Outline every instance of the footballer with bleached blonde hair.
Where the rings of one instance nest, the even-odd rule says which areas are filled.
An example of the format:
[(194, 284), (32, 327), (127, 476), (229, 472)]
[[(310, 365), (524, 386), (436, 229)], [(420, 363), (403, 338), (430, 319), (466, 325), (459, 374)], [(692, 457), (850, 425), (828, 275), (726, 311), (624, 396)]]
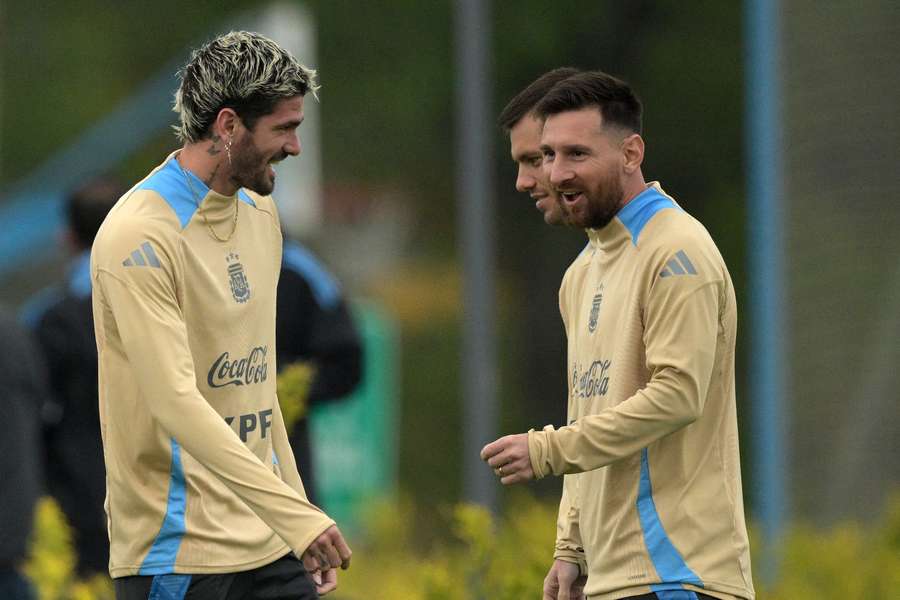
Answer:
[(238, 31), (225, 34), (196, 49), (181, 72), (174, 110), (180, 115), (176, 133), (182, 145), (116, 203), (96, 236), (91, 259), (92, 300), (99, 361), (100, 415), (107, 474), (107, 509), (110, 539), (110, 569), (118, 600), (157, 598), (208, 600), (257, 598), (311, 600), (336, 588), (338, 567), (347, 568), (352, 554), (334, 521), (307, 499), (276, 396), (275, 333), (276, 290), (281, 264), (282, 242), (278, 212), (271, 195), (276, 177), (274, 165), (301, 152), (299, 133), (305, 95), (317, 91), (316, 75), (275, 42), (257, 33)]

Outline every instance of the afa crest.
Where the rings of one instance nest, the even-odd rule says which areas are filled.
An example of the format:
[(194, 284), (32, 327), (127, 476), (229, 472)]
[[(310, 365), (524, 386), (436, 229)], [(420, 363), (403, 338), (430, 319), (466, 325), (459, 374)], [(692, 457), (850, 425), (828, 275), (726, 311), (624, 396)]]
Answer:
[(600, 307), (603, 299), (603, 284), (601, 283), (598, 287), (595, 295), (593, 298), (589, 317), (588, 328), (590, 333), (593, 333), (596, 329), (598, 321)]
[(243, 266), (239, 261), (239, 257), (236, 253), (232, 252), (227, 255), (226, 260), (228, 263), (228, 274), (230, 287), (235, 301), (239, 303), (245, 303), (249, 300), (251, 293), (250, 287)]

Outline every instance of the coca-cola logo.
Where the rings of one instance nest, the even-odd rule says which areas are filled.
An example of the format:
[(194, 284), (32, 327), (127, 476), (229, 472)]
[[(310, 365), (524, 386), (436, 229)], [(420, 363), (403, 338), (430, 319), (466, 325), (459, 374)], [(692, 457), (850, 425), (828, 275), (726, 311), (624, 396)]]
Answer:
[(219, 388), (231, 385), (250, 385), (267, 381), (267, 346), (257, 346), (252, 349), (247, 357), (232, 359), (227, 351), (221, 354), (212, 365), (208, 373), (208, 385), (212, 388)]
[(611, 365), (611, 361), (607, 359), (593, 361), (587, 369), (580, 365), (576, 364), (573, 370), (572, 377), (572, 385), (575, 396), (581, 398), (590, 398), (594, 396), (605, 396), (608, 390), (609, 382), (609, 373)]

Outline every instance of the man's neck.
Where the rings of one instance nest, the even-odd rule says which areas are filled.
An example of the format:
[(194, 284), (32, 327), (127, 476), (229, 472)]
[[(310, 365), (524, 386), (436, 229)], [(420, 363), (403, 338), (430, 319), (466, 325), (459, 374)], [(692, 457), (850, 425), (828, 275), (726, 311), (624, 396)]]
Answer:
[(620, 210), (632, 200), (647, 189), (647, 185), (640, 170), (639, 170), (631, 177), (630, 177), (623, 188), (623, 201), (619, 208)]
[(203, 140), (198, 142), (186, 144), (178, 154), (177, 159), (182, 168), (190, 171), (203, 181), (208, 187), (217, 193), (226, 196), (233, 196), (237, 191), (237, 186), (229, 180), (228, 173), (227, 159), (221, 143), (216, 144), (209, 140)]

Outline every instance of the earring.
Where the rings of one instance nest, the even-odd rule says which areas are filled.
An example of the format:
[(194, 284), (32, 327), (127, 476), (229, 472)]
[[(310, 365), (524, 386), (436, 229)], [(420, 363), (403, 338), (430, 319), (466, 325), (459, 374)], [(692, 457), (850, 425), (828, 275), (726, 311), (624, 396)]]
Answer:
[(232, 143), (232, 138), (228, 138), (225, 143), (225, 148), (228, 159), (229, 164), (230, 166), (232, 162), (232, 158), (230, 150)]

